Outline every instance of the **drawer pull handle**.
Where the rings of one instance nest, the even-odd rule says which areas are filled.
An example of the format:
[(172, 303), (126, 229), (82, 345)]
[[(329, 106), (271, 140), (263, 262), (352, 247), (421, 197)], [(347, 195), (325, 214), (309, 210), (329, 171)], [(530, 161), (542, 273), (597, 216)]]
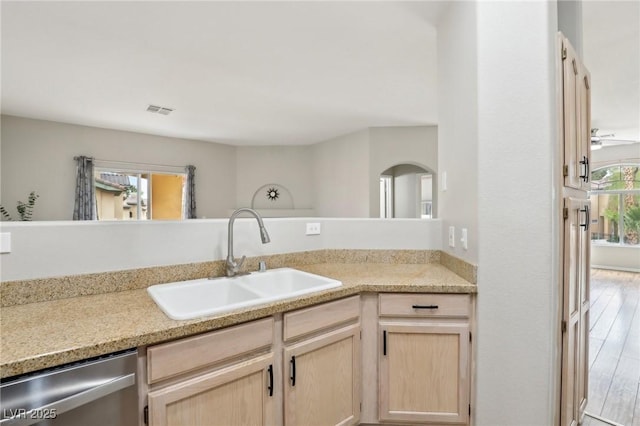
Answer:
[(269, 383), (268, 388), (270, 398), (272, 396), (273, 396), (274, 385), (273, 376), (273, 366), (271, 363), (268, 368), (269, 379)]
[(412, 308), (415, 309), (437, 309), (439, 308), (438, 305), (412, 305)]
[(291, 366), (291, 373), (290, 377), (291, 381), (291, 385), (292, 387), (295, 386), (296, 378), (296, 365), (295, 356), (291, 356), (290, 364)]
[(387, 356), (387, 331), (385, 330), (383, 330), (383, 355)]

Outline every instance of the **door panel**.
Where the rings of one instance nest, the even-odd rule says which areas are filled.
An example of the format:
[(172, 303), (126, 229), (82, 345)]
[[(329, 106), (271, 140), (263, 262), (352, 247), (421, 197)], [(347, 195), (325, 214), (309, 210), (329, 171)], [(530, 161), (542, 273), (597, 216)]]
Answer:
[(268, 367), (273, 365), (273, 354), (268, 354), (193, 378), (168, 387), (149, 393), (150, 426), (213, 425), (228, 426), (265, 425), (273, 424), (275, 415), (275, 405), (269, 391), (272, 379)]
[(447, 423), (468, 423), (468, 373), (469, 329), (467, 324), (451, 323), (415, 322), (407, 323), (381, 322), (379, 330), (383, 345), (379, 359), (379, 370), (380, 420)]
[(563, 297), (563, 340), (561, 406), (561, 424), (569, 426), (577, 425), (582, 417), (586, 406), (588, 382), (589, 276), (589, 240), (590, 203), (588, 199), (565, 198), (564, 262)]
[(289, 371), (285, 386), (285, 425), (316, 425), (320, 426), (357, 424), (360, 413), (360, 328), (358, 324), (333, 331), (288, 347), (284, 351), (285, 371)]

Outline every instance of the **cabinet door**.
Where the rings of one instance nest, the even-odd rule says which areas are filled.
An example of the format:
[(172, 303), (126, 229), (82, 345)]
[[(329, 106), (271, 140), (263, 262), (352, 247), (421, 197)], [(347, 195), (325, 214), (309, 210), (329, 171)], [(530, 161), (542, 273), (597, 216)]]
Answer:
[(265, 355), (235, 364), (149, 393), (150, 426), (190, 426), (207, 425), (234, 426), (273, 425), (275, 416), (275, 407), (272, 388), (274, 384), (273, 371), (273, 353)]
[(380, 338), (379, 375), (379, 416), (381, 421), (394, 421), (446, 423), (469, 423), (469, 323), (450, 323), (416, 322), (406, 323), (380, 322), (379, 327)]
[(564, 186), (572, 188), (586, 190), (590, 190), (590, 140), (591, 136), (590, 129), (590, 75), (576, 54), (573, 48), (565, 37), (562, 41), (563, 79), (563, 115), (564, 137)]
[(289, 373), (285, 380), (285, 425), (325, 426), (332, 425), (346, 425), (357, 424), (360, 416), (360, 326), (356, 324), (333, 331), (284, 348), (285, 371)]
[(590, 239), (589, 235), (590, 207), (589, 200), (584, 199), (566, 198), (565, 203), (563, 304), (562, 345), (563, 343), (562, 370), (561, 418), (561, 424), (568, 426), (577, 425), (582, 417), (587, 403), (588, 377), (589, 298), (589, 257)]

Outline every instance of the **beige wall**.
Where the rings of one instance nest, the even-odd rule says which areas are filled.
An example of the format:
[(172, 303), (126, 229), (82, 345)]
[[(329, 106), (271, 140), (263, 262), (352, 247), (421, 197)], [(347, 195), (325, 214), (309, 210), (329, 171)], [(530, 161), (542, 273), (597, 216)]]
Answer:
[(314, 180), (315, 208), (318, 216), (337, 217), (369, 217), (369, 128), (357, 132), (335, 138), (312, 146)]
[(159, 174), (152, 174), (151, 177), (151, 218), (156, 219), (170, 220), (169, 219), (177, 220), (182, 218), (183, 204), (182, 200), (183, 196), (183, 189), (186, 178), (181, 175)]
[(237, 147), (236, 159), (237, 207), (250, 206), (252, 197), (257, 189), (268, 183), (280, 184), (291, 192), (296, 209), (313, 209), (316, 215), (326, 217), (379, 217), (379, 174), (387, 168), (400, 164), (418, 165), (432, 171), (437, 171), (437, 128), (433, 126), (411, 126), (407, 127), (386, 127), (366, 129), (308, 146), (260, 146)]
[(437, 128), (432, 126), (396, 127), (366, 129), (312, 145), (302, 146), (236, 146), (105, 129), (2, 115), (2, 146), (0, 202), (9, 209), (34, 189), (40, 196), (34, 210), (33, 220), (71, 220), (73, 210), (75, 179), (74, 155), (87, 155), (103, 160), (183, 166), (190, 164), (196, 165), (197, 217), (226, 218), (234, 208), (250, 206), (253, 195), (261, 186), (272, 183), (281, 185), (289, 190), (295, 207), (302, 213), (288, 212), (285, 216), (358, 217), (379, 217), (379, 174), (386, 169), (399, 164), (415, 164), (437, 173)]
[(597, 268), (640, 272), (640, 248), (631, 246), (620, 246), (600, 244), (592, 244), (591, 249), (591, 267)]
[[(385, 170), (391, 167), (402, 164), (408, 164), (420, 166), (434, 173), (434, 185), (437, 185), (438, 157), (438, 130), (436, 126), (409, 126), (407, 127), (379, 127), (370, 129), (370, 158), (369, 162), (370, 176), (369, 191), (371, 195), (370, 200), (370, 217), (379, 217), (379, 176)], [(437, 194), (433, 200), (433, 210), (437, 213)]]
[[(438, 29), (438, 102), (439, 114), (438, 137), (439, 141), (438, 152), (438, 217), (443, 218), (443, 250), (475, 264), (478, 260), (478, 98), (477, 43), (475, 4), (471, 2), (453, 2), (442, 17)], [(453, 249), (448, 246), (448, 226), (454, 226), (458, 237), (462, 228), (468, 228), (468, 250), (464, 250), (459, 243)], [(447, 191), (442, 190), (442, 174), (446, 173)]]
[(133, 162), (184, 166), (191, 164), (196, 166), (196, 193), (198, 217), (228, 217), (227, 211), (235, 205), (235, 147), (219, 144), (136, 133), (9, 116), (2, 116), (1, 129), (2, 146), (0, 203), (11, 211), (18, 200), (24, 200), (33, 189), (40, 195), (34, 209), (33, 220), (71, 220), (73, 211), (75, 179), (75, 164), (73, 157), (79, 155), (87, 155), (103, 160), (124, 160)]
[(394, 218), (420, 218), (420, 214), (421, 192), (419, 175), (422, 171), (422, 169), (412, 165), (401, 165), (393, 167), (393, 181), (394, 187), (393, 191), (394, 197)]
[(122, 194), (116, 195), (112, 192), (105, 191), (97, 189), (96, 192), (96, 207), (98, 218), (106, 220), (110, 220), (121, 219), (123, 210), (122, 205)]
[(236, 184), (237, 192), (236, 207), (251, 207), (253, 196), (258, 189), (268, 184), (278, 184), (289, 190), (295, 209), (312, 209), (314, 204), (312, 161), (311, 146), (238, 146), (236, 150)]

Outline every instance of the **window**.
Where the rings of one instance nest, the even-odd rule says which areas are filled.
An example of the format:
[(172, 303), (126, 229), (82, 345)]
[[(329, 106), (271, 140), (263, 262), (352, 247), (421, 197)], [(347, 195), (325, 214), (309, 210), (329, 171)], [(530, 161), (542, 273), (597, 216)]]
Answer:
[(640, 246), (640, 164), (626, 164), (622, 163), (599, 168), (592, 172), (592, 189), (590, 193), (592, 217), (591, 222), (591, 240), (603, 244), (611, 244), (633, 246)]
[(122, 220), (181, 219), (185, 218), (184, 205), (186, 174), (151, 170), (119, 169), (105, 165), (100, 166), (96, 165), (94, 172), (94, 180), (96, 192), (96, 207), (98, 220)]

